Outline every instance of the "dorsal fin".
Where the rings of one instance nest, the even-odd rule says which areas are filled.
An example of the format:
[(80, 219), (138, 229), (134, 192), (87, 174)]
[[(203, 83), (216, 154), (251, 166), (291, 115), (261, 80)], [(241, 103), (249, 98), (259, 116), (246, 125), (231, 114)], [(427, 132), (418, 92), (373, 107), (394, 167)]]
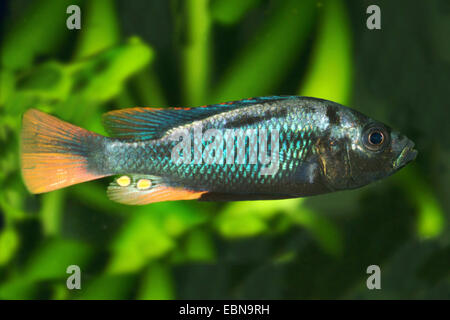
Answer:
[(132, 108), (113, 111), (107, 113), (103, 115), (103, 122), (106, 129), (112, 137), (127, 139), (142, 140), (156, 139), (161, 137), (170, 129), (195, 121), (199, 120), (224, 112), (264, 102), (292, 98), (295, 96), (272, 96), (266, 97), (253, 98), (193, 108)]

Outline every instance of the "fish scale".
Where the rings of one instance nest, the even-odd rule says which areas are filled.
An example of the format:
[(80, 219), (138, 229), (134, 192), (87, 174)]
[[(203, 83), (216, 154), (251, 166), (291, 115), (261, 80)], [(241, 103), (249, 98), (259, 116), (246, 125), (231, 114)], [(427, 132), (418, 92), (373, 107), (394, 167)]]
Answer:
[[(296, 106), (290, 105), (280, 106), (288, 109), (286, 117), (270, 119), (264, 123), (258, 122), (233, 128), (234, 130), (265, 129), (269, 132), (275, 128), (279, 133), (280, 141), (280, 156), (279, 172), (273, 176), (260, 174), (262, 164), (195, 164), (193, 158), (190, 164), (177, 165), (171, 161), (171, 153), (176, 144), (165, 137), (157, 141), (143, 142), (140, 148), (136, 148), (133, 143), (121, 142), (117, 149), (112, 152), (110, 159), (110, 168), (120, 168), (114, 173), (119, 174), (131, 173), (139, 174), (151, 174), (165, 177), (170, 185), (176, 186), (180, 185), (196, 190), (209, 190), (213, 189), (217, 192), (247, 192), (251, 186), (253, 192), (263, 192), (277, 188), (285, 189), (295, 183), (289, 178), (294, 175), (304, 156), (308, 155), (307, 148), (315, 145), (311, 137), (314, 137), (314, 132), (310, 132), (306, 137), (301, 137), (307, 127), (306, 123), (312, 120), (308, 115)], [(223, 129), (223, 125), (233, 120), (236, 116), (243, 117), (253, 117), (263, 114), (265, 110), (273, 108), (273, 103), (248, 106), (248, 110), (233, 111), (231, 115), (226, 112), (208, 119), (203, 120), (203, 132), (210, 128)], [(248, 163), (248, 140), (244, 149), (237, 150), (238, 156), (242, 156)], [(124, 168), (121, 162), (126, 157), (128, 166)], [(300, 146), (298, 154), (299, 157), (295, 157), (296, 145)], [(227, 150), (224, 150), (222, 162), (225, 163)], [(259, 150), (259, 139), (254, 147)], [(204, 140), (201, 145), (203, 149), (207, 144)], [(192, 132), (189, 139), (194, 140), (194, 136)], [(272, 150), (268, 144), (268, 154)], [(135, 159), (145, 159), (141, 163)], [(276, 103), (277, 108), (281, 107)]]

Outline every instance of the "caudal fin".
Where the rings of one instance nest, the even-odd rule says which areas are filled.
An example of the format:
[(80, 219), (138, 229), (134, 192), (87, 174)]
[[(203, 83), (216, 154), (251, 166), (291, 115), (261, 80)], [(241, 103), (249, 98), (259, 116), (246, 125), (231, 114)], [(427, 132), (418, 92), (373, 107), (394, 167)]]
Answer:
[(24, 115), (21, 136), (21, 170), (26, 185), (30, 192), (35, 193), (47, 192), (83, 182), (100, 178), (107, 174), (96, 172), (92, 163), (92, 151), (95, 147), (104, 137), (73, 125), (34, 109), (30, 109)]

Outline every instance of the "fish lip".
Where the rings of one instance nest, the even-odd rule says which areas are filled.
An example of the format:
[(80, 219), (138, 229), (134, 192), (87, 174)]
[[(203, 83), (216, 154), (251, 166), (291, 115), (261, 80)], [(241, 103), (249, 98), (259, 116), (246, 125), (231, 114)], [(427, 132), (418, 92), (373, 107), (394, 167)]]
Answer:
[(410, 141), (408, 141), (405, 145), (397, 158), (394, 162), (394, 163), (393, 167), (398, 170), (402, 168), (407, 164), (412, 161), (417, 157), (418, 153), (418, 151), (413, 147), (415, 146), (414, 142)]

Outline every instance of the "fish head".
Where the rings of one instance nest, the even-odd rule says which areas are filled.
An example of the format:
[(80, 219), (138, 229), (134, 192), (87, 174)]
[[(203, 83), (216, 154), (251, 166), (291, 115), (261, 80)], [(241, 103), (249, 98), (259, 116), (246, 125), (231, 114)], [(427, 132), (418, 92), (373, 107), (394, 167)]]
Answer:
[(382, 123), (369, 118), (354, 110), (346, 108), (339, 111), (340, 115), (339, 125), (330, 128), (328, 136), (320, 143), (318, 148), (324, 176), (329, 187), (334, 190), (352, 189), (360, 187), (393, 174), (415, 159), (418, 153), (414, 148), (414, 143), (404, 135), (394, 130)]

